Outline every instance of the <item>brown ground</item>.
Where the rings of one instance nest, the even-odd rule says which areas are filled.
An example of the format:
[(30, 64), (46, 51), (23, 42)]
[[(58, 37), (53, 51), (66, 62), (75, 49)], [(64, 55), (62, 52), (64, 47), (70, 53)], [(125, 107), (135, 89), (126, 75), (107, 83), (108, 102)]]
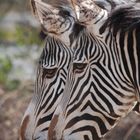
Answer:
[[(32, 83), (28, 82), (26, 82), (26, 85), (23, 85), (19, 87), (20, 88), (15, 91), (11, 92), (7, 92), (1, 89), (0, 87), (0, 140), (17, 140), (17, 134), (20, 123), (25, 110), (26, 109), (31, 98), (31, 96), (33, 92), (33, 87)], [(104, 140), (140, 140), (140, 116), (139, 116), (134, 113), (130, 113), (129, 116), (121, 121), (118, 126), (109, 133)]]

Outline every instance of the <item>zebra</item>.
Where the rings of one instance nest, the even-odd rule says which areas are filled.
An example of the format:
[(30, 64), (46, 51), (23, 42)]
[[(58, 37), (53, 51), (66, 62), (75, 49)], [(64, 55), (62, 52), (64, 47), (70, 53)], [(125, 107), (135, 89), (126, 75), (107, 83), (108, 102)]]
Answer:
[[(106, 11), (110, 12), (116, 7), (121, 6), (125, 6), (126, 4), (129, 5), (127, 4), (132, 5), (134, 5), (138, 7), (140, 7), (140, 1), (138, 0), (94, 0), (95, 4), (102, 8), (103, 9), (108, 10)], [(140, 115), (140, 105), (138, 102), (135, 107), (134, 106), (133, 110), (136, 114)]]
[[(40, 0), (31, 0), (31, 5), (33, 10), (33, 14), (38, 18), (41, 24), (43, 32), (45, 33), (45, 43), (46, 41), (45, 47), (40, 58), (40, 61), (38, 65), (38, 69), (35, 88), (35, 93), (26, 111), (21, 124), (20, 133), (20, 139), (24, 140), (25, 139), (31, 139), (35, 138), (42, 139), (47, 139), (47, 133), (49, 125), (49, 120), (50, 122), (54, 110), (62, 95), (65, 83), (67, 72), (68, 66), (70, 62), (71, 56), (71, 50), (67, 47), (70, 43), (66, 33), (67, 33), (69, 34), (73, 25), (75, 15), (70, 15), (75, 13), (72, 13), (71, 9), (66, 9), (65, 7), (61, 7), (61, 11), (55, 6), (67, 4), (68, 6), (68, 1), (54, 1), (50, 1), (51, 6), (45, 3)], [(48, 97), (50, 91), (54, 95), (51, 98), (53, 102), (51, 102), (42, 107), (42, 109), (41, 106), (42, 98), (43, 90), (46, 90), (48, 93), (43, 97), (47, 96), (45, 100), (49, 99), (50, 96)], [(64, 61), (65, 57), (68, 62), (65, 61), (63, 66), (58, 64), (57, 66), (55, 64), (63, 61), (56, 62), (53, 60), (58, 58), (56, 56), (61, 60), (63, 56)], [(58, 21), (59, 19), (61, 24), (64, 20), (68, 21), (65, 23), (61, 25), (65, 25), (64, 28), (59, 27), (59, 21), (57, 25), (55, 22), (58, 18)], [(41, 112), (41, 110), (46, 109), (50, 104), (50, 107), (46, 113), (46, 115)], [(59, 70), (63, 68), (64, 68), (64, 73), (59, 73), (58, 70), (58, 65), (59, 65), (59, 69)], [(73, 20), (69, 22), (67, 18), (69, 15), (72, 19)], [(42, 89), (44, 85), (47, 80), (49, 81), (44, 89)], [(57, 51), (59, 48), (59, 51), (55, 54), (51, 51)], [(61, 94), (58, 95), (58, 89), (61, 91)], [(69, 57), (66, 58), (66, 55), (66, 53)], [(62, 76), (58, 79), (57, 76)], [(52, 89), (51, 88), (54, 88), (53, 92), (51, 91)], [(64, 48), (64, 47), (66, 43), (66, 48)], [(59, 85), (58, 82), (62, 82)], [(56, 85), (59, 87), (57, 88), (55, 87)], [(65, 29), (69, 30), (66, 32)], [(50, 58), (51, 54), (53, 56)], [(59, 58), (59, 55), (63, 55), (61, 56)], [(44, 120), (40, 118), (45, 118)], [(70, 27), (65, 27), (65, 26), (69, 26)], [(40, 106), (41, 109), (40, 110), (39, 109)], [(45, 126), (46, 128), (42, 128)], [(58, 32), (61, 31), (63, 32)], [(36, 115), (35, 113), (36, 110)]]
[(50, 125), (48, 134), (49, 136), (49, 140), (99, 140), (105, 136), (107, 132), (113, 128), (118, 123), (121, 118), (126, 116), (130, 112), (139, 104), (140, 100), (140, 27), (140, 9), (131, 5), (124, 5), (116, 7), (110, 14), (105, 10), (99, 7), (91, 0), (79, 0), (75, 5), (75, 10), (78, 16), (78, 22), (73, 29), (71, 37), (73, 41), (71, 47), (74, 53), (73, 60), (70, 66), (63, 96), (59, 104), (56, 109)]
[(59, 102), (62, 96), (65, 85), (67, 74), (72, 58), (72, 52), (69, 46), (70, 42), (68, 37), (75, 22), (75, 14), (72, 10), (70, 6), (67, 5), (67, 7), (62, 4), (58, 7), (53, 6), (43, 2), (40, 0), (31, 0), (31, 7), (32, 5), (34, 15), (38, 18), (40, 23), (41, 23), (42, 29), (46, 36), (45, 39), (45, 46), (39, 60), (36, 79), (34, 95), (25, 113), (21, 124), (19, 138), (21, 140), (47, 140), (47, 134), (49, 126), (50, 121), (53, 115), (53, 113)]

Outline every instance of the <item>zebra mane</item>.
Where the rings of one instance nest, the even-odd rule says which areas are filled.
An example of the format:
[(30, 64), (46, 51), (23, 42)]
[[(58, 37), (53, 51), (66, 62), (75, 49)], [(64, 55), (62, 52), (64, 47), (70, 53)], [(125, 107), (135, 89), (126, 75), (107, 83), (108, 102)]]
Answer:
[(140, 6), (139, 8), (135, 5), (125, 5), (127, 4), (119, 6), (118, 6), (113, 10), (112, 11), (109, 15), (108, 19), (107, 19), (102, 28), (102, 29), (99, 31), (104, 32), (107, 27), (113, 28), (114, 33), (115, 33), (119, 30), (126, 32), (127, 31), (133, 31), (131, 30), (140, 28)]
[(73, 42), (73, 39), (74, 41), (85, 28), (84, 26), (78, 23), (75, 23), (72, 30), (73, 31), (70, 35), (69, 38), (70, 36), (70, 42)]

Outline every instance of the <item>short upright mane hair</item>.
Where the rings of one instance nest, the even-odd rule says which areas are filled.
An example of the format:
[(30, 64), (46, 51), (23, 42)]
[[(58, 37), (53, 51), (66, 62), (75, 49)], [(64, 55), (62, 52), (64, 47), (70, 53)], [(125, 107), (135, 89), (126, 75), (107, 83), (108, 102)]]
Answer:
[(122, 29), (120, 30), (123, 31), (131, 31), (136, 28), (140, 28), (140, 5), (139, 8), (135, 5), (128, 5), (124, 4), (126, 5), (116, 6), (116, 7), (110, 14), (108, 18), (104, 24), (101, 30), (99, 31), (102, 33), (104, 32), (107, 27), (109, 27), (113, 28), (115, 34), (118, 30)]

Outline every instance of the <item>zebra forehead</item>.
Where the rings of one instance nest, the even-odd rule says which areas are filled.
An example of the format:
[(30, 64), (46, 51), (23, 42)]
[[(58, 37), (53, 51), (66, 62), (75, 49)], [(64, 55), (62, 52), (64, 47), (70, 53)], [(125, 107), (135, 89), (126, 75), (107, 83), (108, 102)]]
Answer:
[(60, 58), (66, 57), (68, 54), (69, 56), (71, 51), (70, 48), (67, 47), (64, 43), (59, 40), (52, 37), (47, 37), (46, 39), (46, 43), (40, 58), (40, 60), (44, 60), (48, 61), (48, 59), (54, 59), (54, 57), (57, 61), (61, 60)]

